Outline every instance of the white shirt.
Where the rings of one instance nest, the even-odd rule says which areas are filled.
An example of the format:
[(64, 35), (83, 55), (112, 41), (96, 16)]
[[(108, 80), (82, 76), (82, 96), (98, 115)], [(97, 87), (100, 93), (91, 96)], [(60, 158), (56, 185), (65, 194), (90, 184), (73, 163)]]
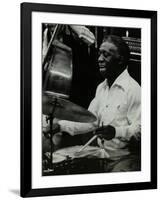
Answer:
[[(72, 135), (81, 134), (91, 131), (103, 125), (110, 125), (114, 126), (116, 130), (116, 134), (115, 138), (109, 141), (105, 141), (104, 145), (108, 148), (116, 149), (125, 147), (129, 139), (136, 134), (141, 131), (141, 89), (139, 85), (129, 74), (127, 70), (124, 70), (117, 78), (111, 87), (109, 88), (107, 79), (97, 86), (97, 88), (95, 97), (90, 104), (88, 110), (95, 114), (97, 118), (97, 121), (93, 123), (84, 123), (72, 122), (64, 120), (58, 121), (61, 127), (61, 131), (65, 131)], [(100, 141), (97, 142), (100, 143)]]

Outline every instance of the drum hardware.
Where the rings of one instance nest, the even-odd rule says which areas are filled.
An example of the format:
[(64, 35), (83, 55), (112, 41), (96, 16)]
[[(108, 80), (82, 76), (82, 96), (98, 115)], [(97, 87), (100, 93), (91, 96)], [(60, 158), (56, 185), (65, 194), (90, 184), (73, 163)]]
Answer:
[(53, 167), (52, 169), (53, 171), (45, 169), (43, 172), (43, 175), (56, 175), (75, 174), (90, 173), (94, 173), (107, 172), (109, 159), (107, 155), (102, 153), (102, 151), (105, 150), (98, 147), (91, 146), (87, 146), (85, 152), (83, 149), (79, 154), (78, 151), (83, 148), (81, 147), (83, 146), (72, 146), (74, 147), (69, 147), (55, 151), (52, 155), (53, 159)]
[(53, 130), (53, 121), (54, 117), (53, 116), (55, 108), (57, 105), (57, 98), (55, 98), (55, 101), (52, 101), (53, 106), (52, 109), (52, 115), (51, 113), (48, 117), (50, 129), (50, 140), (51, 148), (50, 152), (51, 150), (50, 161), (51, 166), (52, 164), (52, 153), (54, 149), (54, 146), (52, 140), (54, 133), (52, 130)]
[(50, 167), (52, 167), (52, 154), (54, 150), (54, 145), (52, 141), (52, 139), (56, 131), (54, 133), (53, 128), (53, 121), (55, 117), (61, 119), (63, 119), (78, 122), (84, 122), (84, 123), (88, 122), (92, 122), (96, 120), (96, 117), (91, 113), (85, 109), (67, 100), (61, 98), (54, 95), (52, 95), (44, 91), (42, 99), (43, 103), (43, 114), (47, 115), (47, 121), (49, 121), (49, 131), (51, 148), (50, 150), (51, 154), (50, 159)]

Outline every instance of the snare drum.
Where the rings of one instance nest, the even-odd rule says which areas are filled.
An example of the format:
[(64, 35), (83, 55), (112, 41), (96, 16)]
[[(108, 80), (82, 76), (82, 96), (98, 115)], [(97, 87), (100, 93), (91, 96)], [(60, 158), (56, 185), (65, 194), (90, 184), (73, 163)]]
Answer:
[(106, 172), (107, 170), (108, 159), (108, 155), (105, 151), (105, 150), (98, 147), (88, 146), (83, 150), (81, 151), (79, 150), (83, 147), (81, 146), (72, 146), (74, 147), (69, 147), (58, 150), (54, 152), (52, 156), (53, 164), (53, 172), (47, 175), (57, 175), (76, 174), (91, 173), (95, 173)]

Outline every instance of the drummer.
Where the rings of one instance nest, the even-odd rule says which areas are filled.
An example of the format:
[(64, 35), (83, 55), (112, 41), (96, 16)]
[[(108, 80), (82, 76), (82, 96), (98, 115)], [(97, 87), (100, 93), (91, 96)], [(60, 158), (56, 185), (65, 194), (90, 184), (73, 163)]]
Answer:
[(141, 89), (139, 85), (129, 74), (127, 70), (128, 63), (130, 54), (129, 49), (125, 42), (120, 37), (113, 35), (107, 35), (104, 39), (99, 49), (99, 55), (98, 60), (99, 70), (104, 79), (102, 83), (98, 85), (95, 96), (89, 106), (89, 110), (97, 117), (97, 121), (90, 123), (84, 123), (72, 122), (64, 120), (59, 121), (57, 125), (59, 128), (60, 132), (67, 132), (72, 136), (80, 134), (84, 134), (92, 130), (96, 130), (95, 134), (99, 134), (101, 136), (97, 140), (99, 146), (104, 148), (109, 153), (111, 160), (114, 160), (110, 162), (111, 169), (109, 170), (113, 172), (118, 171), (133, 171), (140, 170), (139, 157), (134, 157), (127, 148), (132, 138), (139, 142), (140, 141), (141, 125)]

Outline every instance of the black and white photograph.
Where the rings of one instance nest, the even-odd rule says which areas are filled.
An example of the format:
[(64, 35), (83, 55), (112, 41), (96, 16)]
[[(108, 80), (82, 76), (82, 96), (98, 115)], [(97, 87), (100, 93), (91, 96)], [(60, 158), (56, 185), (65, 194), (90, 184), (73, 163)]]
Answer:
[(42, 129), (42, 176), (55, 175), (62, 175), (92, 173), (107, 173), (137, 171), (141, 170), (141, 28), (129, 28), (76, 25), (56, 24), (43, 23), (42, 26)]
[(156, 84), (157, 77), (156, 62), (157, 48), (156, 31), (157, 13), (152, 11), (88, 7), (45, 4), (23, 3), (21, 7), (21, 57), (21, 112), (21, 197), (34, 196), (87, 193), (148, 189), (157, 188), (157, 99)]

